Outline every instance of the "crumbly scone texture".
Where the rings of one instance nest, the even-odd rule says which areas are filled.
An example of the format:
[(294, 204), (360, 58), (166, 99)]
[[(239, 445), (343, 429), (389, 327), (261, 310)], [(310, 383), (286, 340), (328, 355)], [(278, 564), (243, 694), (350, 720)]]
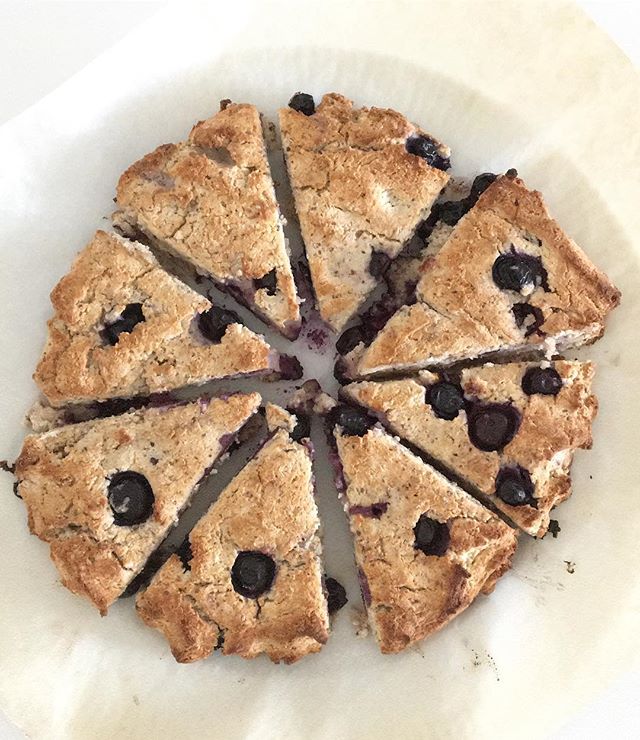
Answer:
[[(449, 179), (446, 173), (427, 164), (425, 160), (406, 151), (406, 141), (410, 136), (425, 134), (398, 112), (379, 108), (354, 108), (352, 102), (340, 94), (326, 94), (313, 115), (309, 116), (287, 107), (279, 111), (284, 152), (320, 315), (335, 331), (340, 331), (378, 282), (368, 271), (373, 252), (382, 252), (390, 258), (396, 257), (417, 226), (428, 214), (433, 203)], [(444, 156), (450, 154), (447, 147), (439, 145)]]
[[(599, 406), (591, 388), (595, 369), (591, 362), (557, 361), (542, 365), (555, 368), (564, 384), (557, 395), (524, 394), (522, 380), (527, 370), (541, 366), (539, 362), (502, 364), (468, 368), (462, 371), (460, 381), (466, 400), (472, 402), (509, 403), (519, 411), (521, 422), (515, 435), (502, 451), (481, 451), (469, 438), (466, 410), (461, 410), (453, 420), (439, 419), (427, 401), (427, 389), (442, 378), (437, 374), (424, 370), (417, 378), (377, 382), (365, 381), (346, 386), (343, 391), (346, 397), (371, 410), (394, 432), (442, 465), (459, 479), (471, 485), (522, 529), (533, 536), (543, 536), (548, 529), (551, 510), (571, 495), (570, 467), (576, 448), (590, 448), (592, 441), (591, 427)], [(495, 495), (497, 477), (499, 469), (520, 466), (529, 472), (534, 486), (535, 505), (510, 506)]]
[[(249, 659), (265, 652), (274, 662), (293, 662), (307, 654), (319, 651), (328, 638), (329, 623), (326, 599), (323, 591), (318, 512), (314, 501), (312, 463), (309, 448), (292, 440), (287, 429), (277, 430), (260, 451), (231, 482), (190, 534), (191, 557), (186, 570), (179, 556), (173, 555), (157, 573), (147, 590), (137, 597), (137, 611), (145, 623), (161, 631), (169, 642), (173, 654), (180, 663), (205, 658), (218, 648), (225, 654), (237, 654)], [(256, 599), (244, 597), (233, 589), (231, 571), (238, 552), (259, 551), (272, 557), (276, 565), (275, 579), (270, 589)]]
[[(27, 507), (29, 530), (50, 545), (50, 553), (65, 586), (76, 594), (86, 597), (104, 614), (144, 565), (148, 557), (175, 523), (180, 512), (188, 503), (200, 480), (231, 443), (239, 429), (257, 410), (261, 400), (258, 393), (206, 399), (165, 408), (145, 409), (118, 416), (66, 426), (41, 435), (31, 435), (26, 438), (15, 469), (19, 493)], [(143, 523), (133, 526), (117, 526), (107, 497), (109, 481), (114, 473), (132, 471), (145, 476), (155, 494), (152, 515)]]
[(284, 429), (288, 432), (292, 432), (296, 426), (297, 420), (294, 414), (276, 404), (270, 402), (265, 405), (265, 414), (268, 431), (273, 432), (280, 428)]
[[(52, 406), (150, 394), (230, 376), (272, 371), (275, 363), (274, 352), (263, 338), (239, 323), (229, 325), (220, 343), (214, 344), (205, 339), (197, 329), (195, 318), (212, 307), (209, 301), (163, 270), (148, 248), (112, 233), (98, 231), (51, 293), (54, 315), (48, 322), (48, 339), (33, 377)], [(121, 333), (115, 346), (104, 340), (101, 333), (107, 323), (118, 318), (128, 305), (141, 303), (144, 320), (129, 332)]]
[[(375, 427), (362, 436), (345, 436), (338, 427), (334, 433), (344, 479), (343, 497), (355, 543), (356, 556), (364, 599), (372, 627), (382, 653), (398, 652), (441, 628), (470, 604), (480, 592), (488, 593), (492, 591), (498, 578), (509, 569), (517, 542), (516, 532), (430, 466), (423, 462), (382, 429)], [(449, 527), (450, 544), (443, 556), (427, 555), (415, 547), (414, 527), (423, 514)], [(386, 510), (378, 517), (365, 513), (373, 504), (386, 505)]]
[[(162, 145), (129, 167), (119, 179), (116, 201), (119, 209), (114, 222), (125, 230), (142, 231), (157, 246), (191, 263), (199, 272), (212, 278), (285, 335), (295, 338), (300, 326), (299, 303), (268, 162), (259, 113), (253, 105), (229, 104), (212, 117), (195, 125), (186, 142)], [(258, 288), (253, 282), (273, 273), (276, 285)]]
[[(482, 194), (477, 203), (458, 223), (438, 253), (427, 257), (421, 267), (422, 274), (416, 290), (417, 304), (399, 309), (369, 346), (355, 351), (352, 360), (357, 363), (357, 375), (364, 376), (391, 370), (408, 370), (448, 364), (494, 352), (512, 353), (531, 348), (549, 353), (595, 341), (604, 331), (606, 315), (619, 304), (620, 293), (550, 216), (540, 193), (526, 188), (522, 180), (504, 175), (500, 177)], [(492, 268), (497, 256), (514, 251), (540, 258), (547, 274), (548, 290), (541, 286), (525, 293), (499, 289), (492, 277)], [(516, 303), (526, 303), (542, 312), (543, 321), (539, 331), (533, 331), (527, 336), (528, 324), (518, 327), (512, 308)]]

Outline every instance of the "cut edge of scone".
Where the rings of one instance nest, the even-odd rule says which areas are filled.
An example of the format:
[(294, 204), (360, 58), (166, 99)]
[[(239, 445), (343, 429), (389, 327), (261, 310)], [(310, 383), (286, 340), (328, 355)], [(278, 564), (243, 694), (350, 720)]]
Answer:
[[(116, 202), (118, 209), (112, 216), (114, 227), (126, 236), (143, 241), (189, 264), (201, 275), (209, 279), (268, 324), (289, 339), (296, 339), (301, 329), (300, 304), (290, 262), (289, 248), (271, 174), (260, 114), (254, 105), (221, 101), (220, 111), (193, 127), (186, 142), (162, 145), (133, 164), (121, 175), (117, 188)], [(254, 241), (260, 228), (263, 241)], [(220, 219), (219, 208), (226, 214)]]
[[(523, 531), (534, 537), (543, 537), (548, 530), (551, 511), (571, 495), (571, 465), (576, 449), (590, 449), (592, 442), (592, 425), (599, 405), (591, 387), (595, 369), (592, 362), (557, 360), (466, 367), (458, 374), (423, 371), (416, 377), (392, 380), (356, 382), (341, 388), (341, 397), (370, 411), (392, 433), (398, 435), (415, 450), (494, 509), (501, 512)], [(469, 419), (478, 420), (483, 409), (515, 411), (516, 426), (512, 436), (501, 448), (483, 450), (475, 443), (470, 432)]]
[(428, 215), (433, 204), (448, 180), (449, 149), (396, 111), (379, 108), (353, 108), (353, 102), (335, 92), (324, 95), (317, 109), (311, 96), (305, 95), (306, 107), (299, 104), (300, 94), (294, 95), (288, 107), (279, 111), (283, 149), (317, 304), (321, 317), (335, 331), (341, 331), (375, 287), (391, 261), (398, 255), (417, 227)]
[[(344, 375), (353, 379), (412, 372), (422, 369), (444, 367), (481, 358), (485, 360), (540, 356), (551, 357), (560, 352), (594, 342), (604, 333), (606, 316), (620, 303), (620, 292), (551, 217), (540, 193), (527, 188), (513, 171), (496, 178), (480, 196), (474, 206), (459, 220), (438, 252), (425, 258), (416, 291), (416, 302), (397, 311), (368, 346), (361, 343), (341, 360)], [(535, 270), (532, 283), (524, 282), (518, 291), (500, 287), (494, 275), (497, 261), (513, 255), (530, 258), (530, 267)], [(475, 270), (479, 262), (488, 273), (481, 293), (477, 293), (478, 277), (473, 282), (464, 269)], [(498, 237), (504, 232), (519, 241), (517, 250), (510, 238), (504, 244)], [(474, 238), (483, 246), (475, 248)]]
[(15, 465), (16, 491), (26, 505), (30, 532), (49, 544), (51, 557), (66, 588), (92, 602), (103, 615), (143, 568), (151, 554), (177, 522), (180, 514), (190, 503), (200, 485), (226, 453), (244, 425), (258, 410), (261, 398), (258, 393), (238, 393), (225, 398), (206, 397), (160, 409), (142, 409), (118, 416), (61, 427), (43, 434), (27, 436)]
[(472, 603), (479, 593), (491, 593), (499, 577), (509, 569), (517, 543), (517, 533), (472, 497), (410, 451), (357, 408), (339, 405), (328, 413), (329, 433), (333, 439), (336, 484), (353, 533), (362, 594), (370, 623), (382, 653), (399, 652), (442, 628)]
[(121, 409), (128, 399), (141, 396), (150, 398), (186, 387), (197, 387), (213, 380), (248, 375), (299, 377), (300, 370), (295, 359), (279, 353), (261, 336), (248, 329), (234, 313), (215, 305), (164, 270), (147, 247), (112, 233), (98, 231), (89, 243), (77, 256), (70, 270), (50, 293), (55, 316), (48, 321), (48, 338), (33, 377), (49, 403), (54, 407), (93, 404), (114, 400)]
[(291, 663), (308, 654), (318, 652), (329, 637), (329, 620), (321, 559), (320, 523), (314, 496), (313, 449), (308, 439), (295, 440), (292, 435), (296, 427), (293, 415), (271, 404), (266, 412), (271, 434), (263, 446), (224, 490), (190, 533), (182, 556), (172, 555), (154, 577), (147, 589), (137, 596), (136, 608), (143, 622), (163, 633), (177, 662), (190, 662), (208, 657), (214, 650), (251, 659), (265, 652), (272, 661)]

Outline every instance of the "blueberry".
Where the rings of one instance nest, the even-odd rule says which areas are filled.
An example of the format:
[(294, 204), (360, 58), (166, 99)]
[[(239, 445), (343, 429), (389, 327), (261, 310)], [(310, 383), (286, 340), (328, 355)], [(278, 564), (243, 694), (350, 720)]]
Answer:
[(274, 560), (269, 556), (263, 553), (255, 551), (240, 551), (237, 556), (231, 570), (231, 579), (234, 590), (241, 595), (250, 598), (257, 598), (271, 588), (275, 576), (276, 566)]
[(391, 262), (391, 258), (383, 251), (377, 251), (373, 250), (371, 255), (368, 269), (371, 276), (375, 278), (380, 278), (387, 270)]
[(455, 226), (458, 222), (468, 211), (473, 205), (467, 198), (456, 201), (449, 201), (438, 204), (438, 213), (439, 219), (449, 226)]
[(430, 137), (422, 135), (410, 136), (406, 141), (406, 149), (408, 153), (422, 158), (431, 166), (443, 170), (449, 169), (450, 165), (450, 161), (448, 157), (443, 157), (440, 152), (438, 143)]
[(210, 309), (198, 316), (198, 326), (200, 331), (204, 337), (213, 343), (219, 343), (222, 339), (229, 325), (236, 323), (241, 323), (241, 320), (235, 312), (213, 305)]
[(275, 295), (277, 291), (277, 280), (276, 271), (275, 268), (260, 278), (253, 280), (254, 289), (258, 290), (262, 289), (266, 290), (267, 294), (271, 296)]
[(350, 506), (348, 511), (350, 515), (358, 515), (369, 518), (380, 519), (387, 511), (389, 504), (388, 502), (377, 502), (370, 505), (358, 505)]
[(363, 333), (363, 329), (359, 324), (344, 331), (337, 340), (335, 347), (339, 355), (345, 355), (354, 349), (359, 344), (364, 341)]
[(525, 329), (525, 338), (535, 333), (542, 335), (541, 327), (544, 323), (545, 319), (542, 311), (539, 307), (526, 303), (517, 303), (512, 306), (512, 310), (517, 326)]
[(325, 586), (327, 593), (327, 601), (329, 614), (332, 614), (340, 610), (348, 601), (344, 587), (336, 580), (329, 577), (325, 577)]
[(303, 376), (304, 372), (301, 363), (295, 356), (280, 353), (278, 365), (278, 371), (282, 380), (298, 380)]
[(484, 451), (497, 451), (503, 449), (514, 437), (518, 429), (520, 421), (520, 414), (511, 404), (501, 404), (491, 403), (489, 404), (475, 404), (468, 413), (468, 433), (471, 441), (475, 446)]
[(145, 476), (139, 473), (131, 471), (124, 471), (114, 474), (110, 479), (108, 485), (108, 502), (113, 513), (114, 523), (119, 526), (131, 526), (139, 524), (147, 520), (153, 511), (154, 503), (154, 496), (152, 488)]
[(304, 438), (308, 438), (310, 435), (310, 417), (306, 414), (296, 413), (297, 422), (294, 428), (290, 433), (290, 437), (295, 441), (299, 441)]
[(511, 506), (519, 506), (523, 505), (536, 506), (536, 501), (534, 497), (534, 486), (528, 471), (520, 466), (501, 468), (496, 478), (495, 495), (505, 503)]
[(118, 343), (120, 334), (125, 333), (130, 333), (136, 325), (145, 321), (145, 317), (142, 310), (142, 304), (138, 303), (133, 303), (126, 306), (119, 317), (114, 321), (105, 325), (101, 333), (103, 339), (111, 345), (115, 345)]
[(289, 107), (308, 116), (315, 114), (315, 103), (313, 97), (309, 94), (300, 92), (296, 92), (289, 101)]
[(375, 422), (364, 410), (346, 405), (338, 405), (329, 411), (329, 421), (332, 426), (339, 426), (344, 434), (348, 436), (364, 436), (367, 432), (375, 423)]
[(180, 559), (182, 563), (183, 567), (185, 571), (191, 571), (191, 565), (190, 565), (193, 555), (190, 542), (189, 537), (186, 537), (179, 547), (176, 549), (175, 553)]
[(426, 514), (422, 514), (418, 520), (413, 530), (415, 537), (414, 548), (421, 550), (425, 554), (431, 556), (443, 556), (446, 552), (449, 546), (450, 540), (450, 533), (447, 524), (439, 522), (431, 518)]
[(519, 292), (527, 286), (542, 287), (548, 291), (547, 272), (543, 266), (541, 258), (526, 254), (521, 254), (513, 251), (506, 254), (502, 254), (496, 258), (492, 268), (492, 276), (494, 281), (501, 289)]
[(426, 396), (427, 403), (431, 405), (435, 415), (439, 418), (447, 420), (452, 420), (457, 417), (459, 412), (464, 406), (464, 396), (461, 388), (457, 385), (444, 381), (440, 381), (431, 386), (427, 389)]
[(540, 394), (543, 395), (557, 395), (561, 389), (563, 384), (561, 377), (554, 368), (540, 368), (534, 367), (528, 369), (522, 379), (522, 389), (528, 395)]
[(483, 173), (475, 177), (471, 187), (470, 197), (476, 202), (480, 195), (497, 179), (497, 175), (493, 173)]

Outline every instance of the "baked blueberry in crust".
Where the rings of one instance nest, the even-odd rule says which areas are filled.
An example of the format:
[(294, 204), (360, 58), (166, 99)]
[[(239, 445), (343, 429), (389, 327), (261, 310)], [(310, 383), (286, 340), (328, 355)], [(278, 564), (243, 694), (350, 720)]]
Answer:
[(544, 368), (534, 367), (527, 370), (523, 377), (521, 385), (524, 392), (528, 395), (540, 394), (543, 395), (557, 395), (561, 389), (563, 384), (562, 380), (556, 369), (552, 367)]
[(541, 257), (516, 252), (512, 244), (511, 252), (499, 255), (492, 265), (492, 276), (495, 283), (499, 288), (520, 293), (526, 288), (530, 290), (541, 286), (545, 291), (549, 291), (547, 272), (542, 263)]
[(345, 606), (348, 601), (344, 587), (336, 579), (329, 577), (325, 577), (324, 582), (327, 594), (328, 611), (331, 616)]
[(102, 338), (111, 345), (117, 345), (121, 333), (130, 333), (134, 329), (136, 325), (145, 321), (145, 317), (140, 303), (131, 303), (126, 306), (118, 318), (112, 322), (106, 323), (101, 333)]
[(450, 533), (447, 524), (439, 522), (431, 518), (426, 514), (422, 514), (418, 520), (413, 530), (415, 537), (414, 547), (422, 551), (425, 555), (442, 557), (446, 552), (449, 546), (450, 540)]
[(526, 505), (537, 507), (536, 500), (534, 496), (534, 485), (528, 471), (519, 465), (518, 466), (506, 467), (501, 468), (496, 478), (496, 482), (495, 495), (505, 503), (511, 506), (519, 506)]
[(509, 403), (503, 404), (492, 403), (486, 404), (477, 403), (472, 405), (467, 414), (469, 438), (474, 445), (484, 451), (498, 451), (503, 449), (514, 437), (518, 429), (520, 421), (520, 415), (516, 408)]
[(113, 514), (115, 524), (119, 526), (132, 526), (140, 524), (149, 518), (153, 510), (155, 498), (150, 483), (144, 475), (133, 471), (121, 471), (112, 476), (108, 484), (108, 501)]
[(521, 302), (513, 304), (512, 311), (517, 326), (524, 329), (525, 337), (528, 337), (535, 333), (544, 336), (544, 333), (541, 328), (545, 320), (543, 312), (538, 306), (534, 306), (528, 303)]
[(433, 139), (424, 135), (415, 135), (409, 137), (406, 142), (406, 149), (409, 153), (422, 158), (431, 166), (442, 170), (446, 170), (450, 168), (450, 159), (441, 155), (439, 148), (439, 144)]
[(234, 312), (214, 305), (208, 310), (198, 316), (198, 327), (203, 336), (210, 341), (214, 343), (219, 343), (222, 339), (229, 325), (242, 322), (239, 316)]
[(350, 506), (348, 511), (350, 515), (358, 515), (370, 518), (379, 519), (385, 514), (389, 506), (389, 502), (378, 502), (365, 506), (360, 505)]
[(374, 426), (375, 422), (364, 410), (346, 405), (342, 404), (334, 407), (328, 414), (328, 421), (332, 427), (339, 426), (343, 433), (348, 436), (364, 436), (370, 428)]
[(262, 289), (266, 290), (267, 294), (271, 296), (275, 295), (277, 291), (277, 277), (275, 268), (261, 277), (253, 280), (253, 285), (256, 290)]
[(453, 420), (464, 407), (464, 397), (462, 389), (458, 385), (445, 381), (441, 381), (429, 387), (426, 393), (426, 400), (431, 406), (436, 416), (446, 420)]
[(270, 589), (275, 576), (276, 566), (273, 558), (263, 553), (255, 551), (243, 551), (238, 553), (231, 570), (231, 579), (234, 590), (241, 595), (248, 598), (257, 598)]
[(313, 97), (309, 94), (301, 92), (296, 92), (291, 98), (288, 104), (292, 109), (302, 113), (307, 116), (312, 116), (315, 112), (315, 103)]

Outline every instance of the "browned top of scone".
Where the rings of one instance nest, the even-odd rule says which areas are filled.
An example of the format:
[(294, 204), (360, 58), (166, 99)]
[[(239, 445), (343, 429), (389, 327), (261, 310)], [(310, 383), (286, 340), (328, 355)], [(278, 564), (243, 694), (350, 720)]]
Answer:
[[(515, 532), (472, 498), (410, 452), (377, 426), (362, 436), (348, 436), (337, 429), (335, 435), (346, 486), (344, 497), (354, 538), (363, 594), (371, 623), (382, 652), (397, 652), (437, 630), (470, 604), (480, 591), (490, 592), (499, 576), (508, 570), (516, 545)], [(438, 530), (439, 549), (436, 554), (427, 554), (417, 547), (416, 525), (422, 516), (429, 518)]]
[[(425, 134), (397, 111), (378, 108), (354, 108), (352, 102), (343, 96), (333, 93), (324, 96), (313, 115), (308, 116), (291, 108), (280, 110), (280, 123), (286, 160), (316, 296), (322, 318), (339, 331), (377, 283), (369, 269), (372, 256), (377, 251), (394, 258), (424, 217), (448, 180), (448, 174), (406, 150), (407, 138)], [(444, 157), (448, 157), (449, 149), (429, 136)]]
[[(129, 167), (120, 178), (117, 189), (117, 222), (124, 222), (152, 238), (155, 244), (192, 263), (198, 271), (209, 276), (221, 284), (237, 288), (251, 308), (287, 335), (295, 335), (300, 319), (299, 306), (264, 144), (259, 113), (253, 105), (230, 104), (214, 116), (195, 125), (187, 142), (162, 145)], [(262, 278), (266, 278), (266, 285), (255, 284)]]
[[(272, 352), (265, 340), (239, 323), (230, 325), (219, 343), (211, 343), (196, 329), (196, 316), (212, 308), (210, 302), (162, 269), (147, 247), (99, 230), (88, 245), (77, 257), (70, 271), (52, 291), (51, 298), (55, 314), (48, 324), (49, 329), (47, 343), (34, 375), (35, 380), (52, 405), (134, 396), (168, 390), (217, 378), (269, 370)], [(114, 346), (104, 337), (104, 329), (131, 304), (140, 304), (144, 319), (128, 332), (121, 333)]]
[[(16, 464), (17, 490), (26, 504), (30, 531), (49, 544), (52, 558), (60, 573), (63, 584), (72, 591), (89, 599), (103, 614), (142, 568), (148, 557), (174, 523), (205, 472), (232, 441), (235, 434), (260, 405), (260, 394), (234, 395), (225, 400), (216, 398), (164, 408), (144, 409), (113, 417), (66, 426), (44, 434), (27, 436)], [(153, 494), (152, 508), (144, 521), (134, 525), (115, 524), (117, 516), (108, 500), (110, 483), (117, 473), (134, 472), (146, 478)]]
[[(425, 370), (418, 378), (379, 382), (364, 381), (347, 386), (344, 390), (346, 396), (376, 412), (393, 431), (445, 466), (457, 476), (479, 490), (526, 532), (540, 537), (547, 531), (551, 510), (570, 495), (569, 469), (574, 449), (591, 447), (591, 426), (597, 411), (597, 400), (591, 389), (595, 366), (588, 362), (558, 361), (541, 365), (551, 372), (555, 371), (562, 383), (557, 394), (524, 393), (523, 379), (542, 364), (532, 362), (467, 368), (462, 371), (460, 383), (467, 404), (453, 419), (439, 416), (430, 395), (431, 391), (443, 378)], [(483, 450), (477, 446), (469, 429), (469, 415), (491, 403), (517, 410), (518, 428), (511, 440), (500, 450)], [(528, 472), (534, 487), (532, 504), (511, 506), (494, 494), (499, 470), (520, 466)]]
[[(619, 303), (620, 293), (550, 216), (540, 193), (527, 189), (521, 179), (502, 175), (482, 194), (477, 203), (459, 222), (440, 251), (424, 261), (416, 293), (418, 304), (400, 309), (359, 359), (358, 373), (364, 375), (391, 367), (418, 368), (436, 364), (446, 364), (497, 350), (510, 351), (552, 343), (564, 348), (595, 340), (603, 333), (606, 316)], [(514, 255), (520, 260), (524, 255), (539, 272), (535, 284), (528, 282), (518, 290), (501, 287), (495, 280), (497, 258)]]
[[(265, 652), (273, 661), (292, 662), (309, 653), (318, 651), (328, 638), (328, 612), (322, 585), (318, 513), (313, 496), (313, 477), (309, 449), (291, 439), (286, 429), (278, 429), (258, 453), (232, 481), (189, 535), (191, 555), (186, 567), (178, 556), (172, 556), (156, 575), (147, 590), (137, 598), (137, 610), (144, 621), (164, 634), (176, 659), (183, 663), (207, 657), (218, 646), (224, 654), (238, 654), (249, 659)], [(231, 570), (240, 554), (247, 552), (267, 555), (275, 565), (275, 576), (269, 589), (255, 598), (244, 596), (234, 589)]]

